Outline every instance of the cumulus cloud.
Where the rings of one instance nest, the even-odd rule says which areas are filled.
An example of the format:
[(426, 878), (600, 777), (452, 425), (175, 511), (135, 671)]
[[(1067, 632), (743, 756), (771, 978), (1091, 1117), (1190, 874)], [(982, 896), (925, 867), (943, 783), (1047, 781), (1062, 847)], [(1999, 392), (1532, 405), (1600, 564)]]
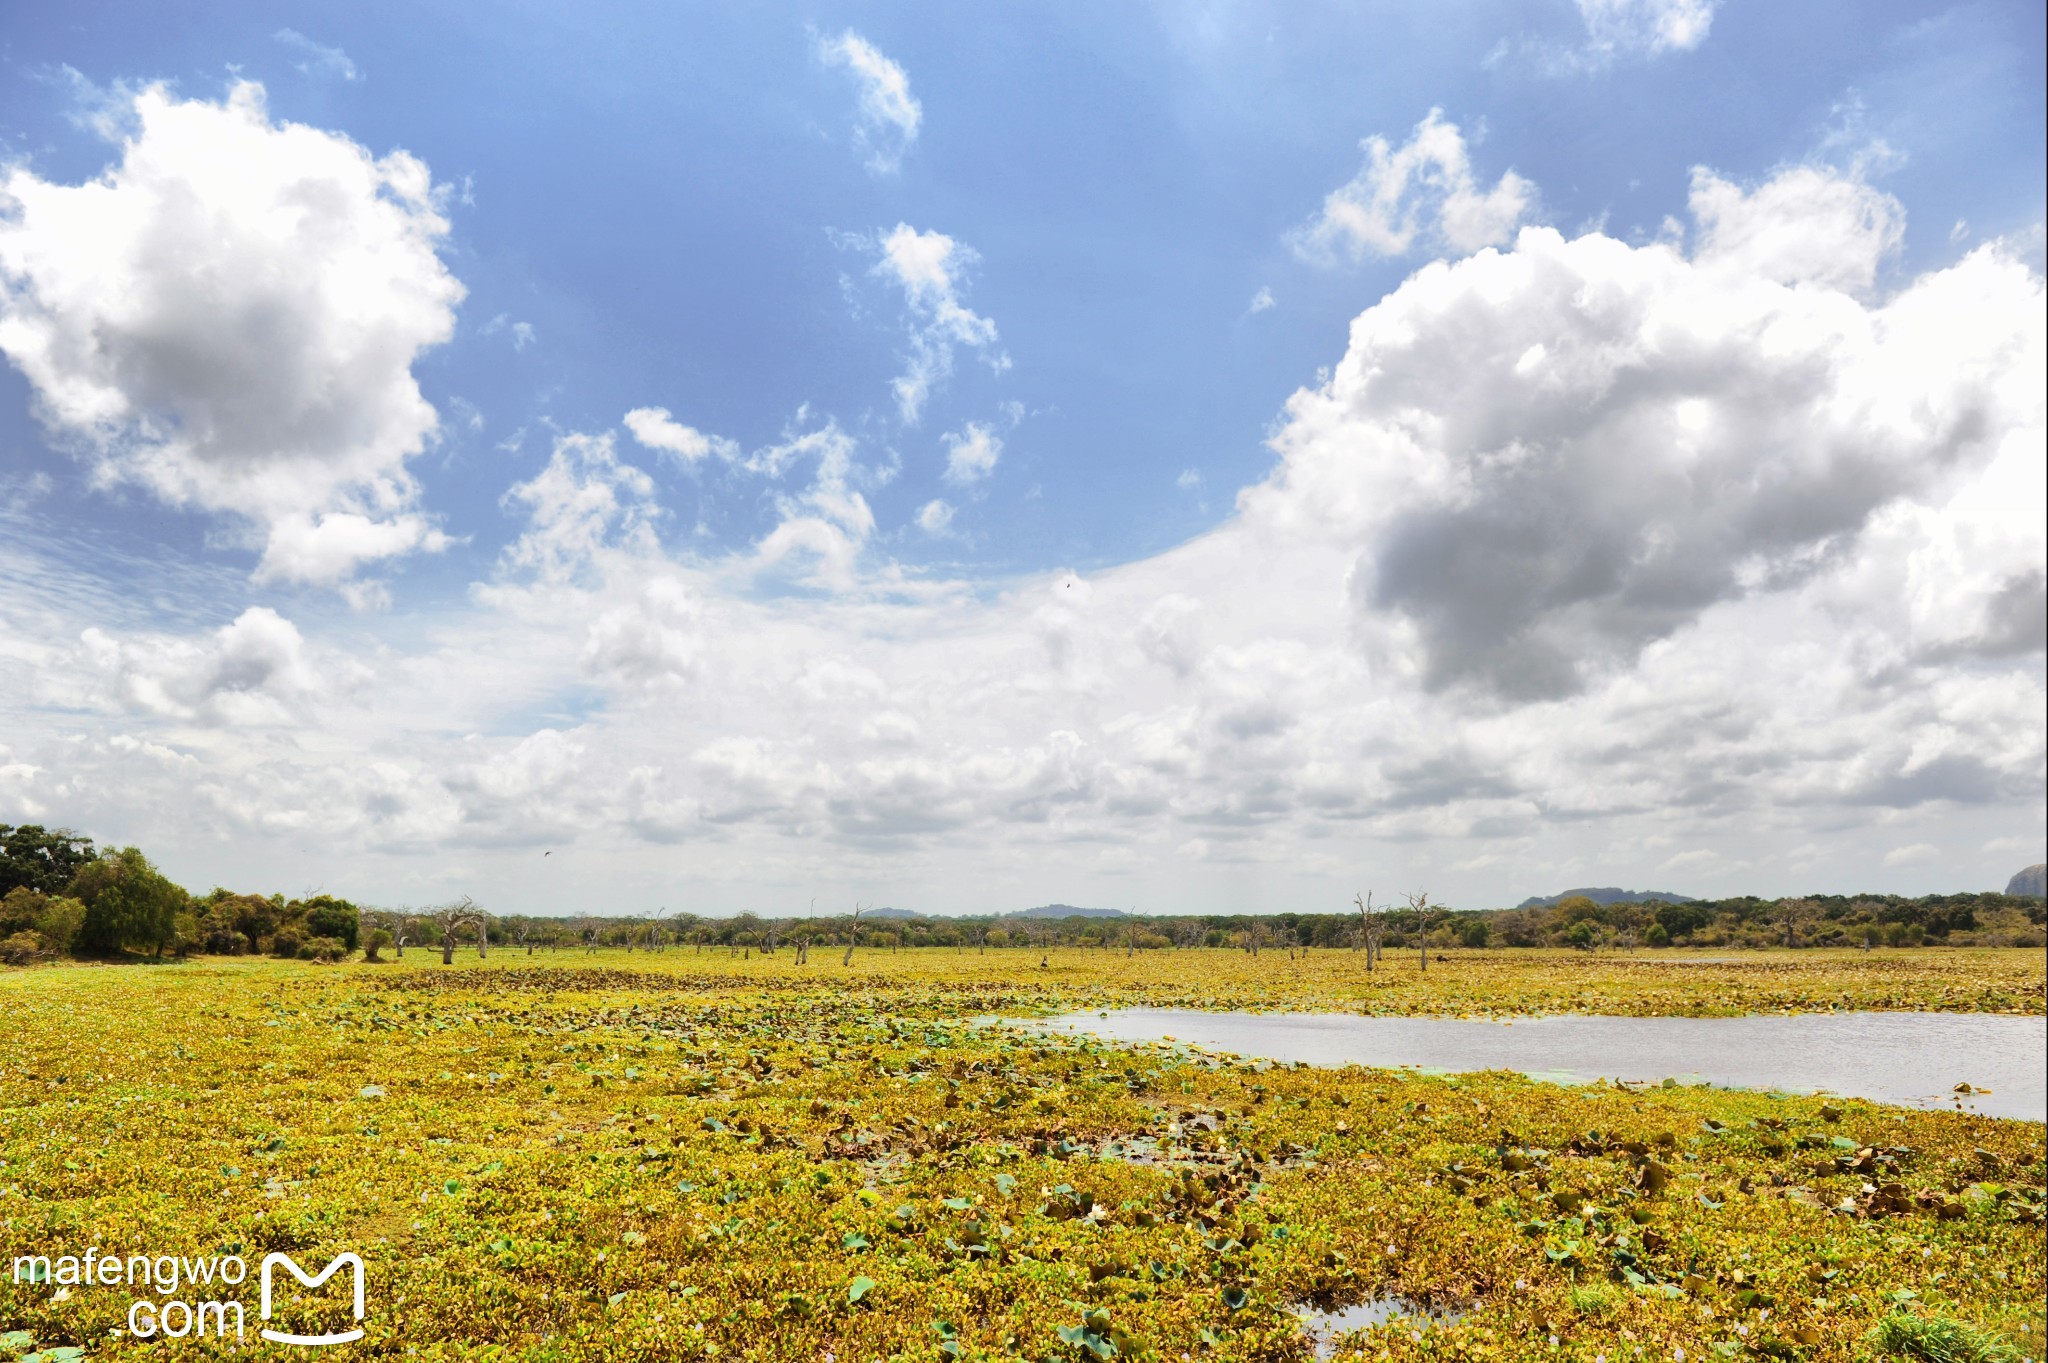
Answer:
[(1870, 308), (1840, 292), (1861, 285), (1893, 234), (1865, 188), (1802, 167), (1748, 193), (1703, 177), (1701, 246), (1691, 260), (1665, 245), (1633, 248), (1596, 234), (1569, 241), (1550, 229), (1525, 229), (1514, 250), (1426, 268), (1354, 323), (1350, 350), (1325, 389), (1298, 396), (1279, 444), (1287, 460), (1282, 479), (1253, 500), (1343, 528), (1363, 546), (1349, 584), (1360, 616), (1399, 619), (1429, 686), (1469, 683), (1519, 700), (1573, 693), (1605, 665), (1626, 663), (1718, 602), (1801, 582), (1848, 554), (1878, 511), (1905, 497), (1933, 495), (1958, 473), (1978, 474), (2001, 450), (2039, 439), (2039, 384), (2016, 365), (2040, 353), (2039, 280), (2014, 261), (1987, 250)]
[(548, 581), (569, 581), (591, 566), (609, 548), (647, 553), (656, 544), (654, 522), (659, 516), (652, 479), (643, 471), (618, 459), (611, 435), (569, 434), (556, 439), (547, 466), (532, 479), (513, 485), (504, 498), (507, 508), (524, 508), (529, 526), (505, 551), (505, 563), (512, 568), (530, 571)]
[(919, 134), (923, 108), (911, 92), (907, 72), (862, 36), (850, 29), (835, 38), (817, 40), (818, 58), (828, 66), (845, 68), (853, 75), (858, 90), (855, 141), (865, 154), (867, 169), (878, 175), (895, 173)]
[(748, 466), (777, 475), (792, 464), (815, 459), (817, 468), (811, 485), (801, 493), (776, 497), (780, 523), (755, 544), (750, 566), (754, 572), (785, 571), (798, 585), (836, 592), (851, 591), (861, 583), (860, 558), (876, 526), (873, 511), (856, 484), (864, 475), (855, 458), (856, 442), (832, 421), (818, 427), (800, 432), (749, 457)]
[[(971, 311), (962, 300), (966, 273), (980, 258), (971, 248), (937, 231), (921, 232), (901, 222), (877, 242), (880, 258), (872, 272), (901, 289), (909, 320), (910, 350), (905, 371), (891, 383), (904, 422), (916, 423), (932, 390), (952, 373), (956, 347), (986, 350), (998, 341), (994, 322)], [(1008, 366), (1007, 357), (997, 352), (989, 362), (999, 370)]]
[[(495, 582), (375, 658), (375, 675), (335, 688), (327, 623), (297, 645), (260, 618), (232, 649), (215, 627), (146, 637), (92, 621), (106, 597), (28, 607), (32, 594), (0, 590), (0, 800), (78, 811), (139, 801), (220, 844), (300, 846), (313, 835), (389, 880), (440, 875), (456, 851), (551, 837), (587, 847), (605, 891), (775, 910), (850, 885), (929, 909), (989, 909), (1135, 886), (1204, 909), (1346, 903), (1357, 884), (1423, 884), (1464, 906), (1512, 902), (1535, 888), (1682, 873), (1688, 893), (1861, 888), (1871, 866), (1917, 885), (2000, 831), (2038, 829), (2047, 727), (2039, 605), (2048, 546), (2042, 279), (1997, 246), (1887, 289), (1884, 276), (1816, 269), (1770, 214), (1858, 196), (1765, 183), (1714, 200), (1689, 247), (1525, 228), (1507, 249), (1428, 265), (1355, 319), (1342, 361), (1289, 403), (1272, 437), (1279, 464), (1224, 524), (1156, 556), (1111, 567), (917, 592), (873, 589), (887, 574), (854, 438), (805, 416), (782, 440), (725, 466), (767, 480), (778, 525), (729, 561), (671, 552), (656, 539), (650, 481), (601, 436), (568, 435), (506, 505), (528, 523)], [(510, 909), (555, 904), (525, 855), (465, 864), (466, 888)], [(49, 650), (92, 623), (108, 645)], [(291, 743), (259, 719), (299, 714)]]
[(1398, 257), (1421, 245), (1463, 254), (1508, 242), (1520, 222), (1535, 210), (1536, 186), (1509, 169), (1488, 190), (1475, 178), (1463, 134), (1456, 124), (1443, 121), (1441, 109), (1433, 109), (1398, 149), (1376, 134), (1362, 142), (1367, 162), (1354, 179), (1328, 194), (1318, 215), (1289, 235), (1296, 256), (1313, 263), (1356, 262), (1368, 256)]
[(941, 438), (947, 449), (947, 465), (943, 476), (947, 482), (965, 487), (986, 478), (993, 472), (1001, 454), (1003, 442), (986, 423), (970, 422), (959, 432), (949, 433)]
[(919, 528), (932, 535), (943, 535), (950, 527), (955, 514), (954, 508), (942, 499), (933, 499), (920, 508), (915, 518)]
[(243, 726), (287, 726), (303, 716), (299, 703), (321, 691), (324, 683), (295, 624), (268, 608), (252, 606), (231, 623), (195, 640), (160, 634), (123, 637), (90, 627), (79, 636), (82, 655), (114, 704), (140, 714), (180, 721)]
[(675, 456), (686, 464), (694, 463), (713, 453), (728, 461), (739, 458), (739, 447), (726, 438), (708, 435), (674, 420), (668, 408), (642, 407), (625, 413), (623, 423), (642, 446)]
[(365, 564), (443, 543), (413, 506), (417, 490), (406, 464), (435, 434), (437, 419), (410, 372), (415, 357), (450, 336), (462, 290), (436, 253), (449, 225), (437, 210), (427, 166), (402, 151), (378, 158), (345, 137), (269, 118), (260, 86), (243, 82), (221, 102), (179, 101), (159, 86), (132, 95), (133, 127), (114, 166), (86, 185), (55, 184), (18, 165), (0, 183), (0, 350), (29, 380), (42, 421), (106, 480), (139, 484), (167, 503), (229, 514), (256, 528), (264, 548), (259, 579), (335, 582)]
[(1701, 167), (1694, 170), (1689, 205), (1699, 228), (1695, 260), (1739, 279), (1759, 278), (1787, 284), (1806, 283), (1856, 293), (1869, 292), (1884, 261), (1899, 249), (1904, 233), (1904, 210), (1897, 200), (1861, 181), (1820, 166), (1794, 166), (1748, 191)]

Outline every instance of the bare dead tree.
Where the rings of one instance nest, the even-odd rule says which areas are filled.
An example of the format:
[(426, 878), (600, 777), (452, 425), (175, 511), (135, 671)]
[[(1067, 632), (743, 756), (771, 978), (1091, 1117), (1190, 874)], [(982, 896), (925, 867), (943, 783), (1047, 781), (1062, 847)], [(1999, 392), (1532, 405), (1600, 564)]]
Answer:
[(1372, 892), (1368, 891), (1361, 896), (1353, 896), (1360, 918), (1358, 940), (1364, 948), (1368, 973), (1375, 969), (1380, 953), (1380, 945), (1384, 930), (1385, 910), (1375, 905)]
[(406, 935), (415, 922), (409, 911), (379, 910), (365, 916), (365, 921), (371, 932), (365, 958), (374, 962), (379, 946), (374, 939), (375, 932), (381, 931), (389, 934), (397, 959), (402, 960)]
[(1428, 955), (1427, 936), (1432, 920), (1441, 914), (1442, 909), (1430, 906), (1428, 892), (1416, 892), (1405, 895), (1409, 907), (1417, 916), (1417, 932), (1420, 968), (1426, 974)]
[(858, 902), (853, 912), (848, 945), (842, 961), (842, 967), (850, 966), (859, 939), (860, 921), (862, 916), (872, 906)]
[(522, 919), (515, 922), (512, 927), (512, 931), (516, 945), (523, 946), (527, 955), (531, 957), (534, 953), (534, 945), (532, 941), (533, 927), (528, 921)]
[(465, 895), (457, 902), (431, 910), (430, 916), (441, 931), (442, 963), (451, 965), (459, 931), (462, 926), (474, 924), (478, 933), (480, 956), (484, 954), (484, 943), (487, 936), (484, 913), (469, 896)]

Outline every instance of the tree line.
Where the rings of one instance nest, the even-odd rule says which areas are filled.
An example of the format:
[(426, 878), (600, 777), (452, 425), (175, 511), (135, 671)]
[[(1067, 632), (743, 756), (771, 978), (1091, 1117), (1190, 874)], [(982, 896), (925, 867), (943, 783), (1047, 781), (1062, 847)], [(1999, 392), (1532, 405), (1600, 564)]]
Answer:
[(1360, 951), (1369, 969), (1387, 949), (1430, 954), (1454, 949), (1564, 947), (1588, 951), (1704, 947), (2043, 946), (2043, 899), (1999, 894), (1817, 896), (1600, 904), (1582, 896), (1528, 909), (1457, 910), (1413, 893), (1391, 907), (1362, 892), (1343, 912), (1042, 918), (1014, 916), (878, 917), (864, 904), (841, 913), (703, 915), (665, 910), (643, 915), (494, 915), (467, 898), (422, 908), (361, 906), (335, 895), (288, 896), (215, 889), (197, 896), (168, 880), (137, 847), (103, 848), (69, 829), (0, 824), (0, 964), (64, 957), (262, 955), (322, 962), (428, 948), (450, 961), (456, 951), (718, 950), (749, 956), (787, 954), (802, 964), (813, 947), (889, 950), (936, 947), (960, 950), (1083, 948), (1126, 952), (1197, 949)]

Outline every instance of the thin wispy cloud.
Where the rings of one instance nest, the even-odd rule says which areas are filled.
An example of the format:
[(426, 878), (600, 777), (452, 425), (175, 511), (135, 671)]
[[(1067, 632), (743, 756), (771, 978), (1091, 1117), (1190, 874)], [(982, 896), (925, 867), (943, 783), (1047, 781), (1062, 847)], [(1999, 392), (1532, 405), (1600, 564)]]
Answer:
[(1007, 355), (993, 348), (999, 339), (994, 321), (976, 313), (963, 302), (968, 273), (980, 258), (973, 249), (937, 231), (922, 231), (901, 222), (873, 244), (879, 257), (871, 272), (901, 292), (908, 324), (909, 349), (904, 370), (891, 384), (900, 417), (907, 424), (917, 423), (934, 389), (952, 375), (956, 349), (980, 350), (998, 372), (1010, 365)]
[(845, 69), (853, 78), (857, 93), (854, 138), (870, 171), (878, 175), (896, 174), (919, 134), (923, 118), (922, 105), (911, 92), (909, 78), (903, 68), (851, 28), (836, 37), (815, 39), (817, 56), (826, 66)]
[(359, 81), (362, 77), (359, 68), (342, 48), (320, 44), (290, 28), (283, 28), (273, 35), (272, 39), (299, 57), (293, 64), (303, 74), (336, 78), (348, 82)]

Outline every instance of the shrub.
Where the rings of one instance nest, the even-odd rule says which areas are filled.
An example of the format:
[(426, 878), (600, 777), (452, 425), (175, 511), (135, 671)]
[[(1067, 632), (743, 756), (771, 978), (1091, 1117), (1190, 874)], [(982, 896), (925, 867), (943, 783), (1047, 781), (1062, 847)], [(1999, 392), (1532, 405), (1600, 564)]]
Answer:
[(1671, 940), (1670, 935), (1662, 924), (1653, 922), (1647, 930), (1645, 936), (1645, 941), (1648, 946), (1655, 948), (1660, 948), (1668, 946)]
[(379, 953), (385, 947), (393, 946), (395, 940), (392, 933), (387, 929), (379, 927), (371, 930), (364, 941), (365, 954), (363, 959), (368, 963), (381, 963), (382, 959)]
[(44, 943), (39, 934), (31, 930), (22, 930), (15, 932), (0, 940), (0, 964), (18, 966), (30, 964), (43, 953)]
[(271, 951), (274, 956), (281, 959), (297, 959), (306, 940), (297, 928), (287, 927), (278, 930), (271, 939)]
[(1465, 947), (1475, 949), (1488, 946), (1491, 933), (1490, 925), (1483, 919), (1475, 918), (1464, 923), (1460, 931), (1460, 939)]
[(337, 962), (349, 955), (349, 948), (340, 938), (319, 936), (304, 941), (297, 949), (297, 959), (324, 962)]

